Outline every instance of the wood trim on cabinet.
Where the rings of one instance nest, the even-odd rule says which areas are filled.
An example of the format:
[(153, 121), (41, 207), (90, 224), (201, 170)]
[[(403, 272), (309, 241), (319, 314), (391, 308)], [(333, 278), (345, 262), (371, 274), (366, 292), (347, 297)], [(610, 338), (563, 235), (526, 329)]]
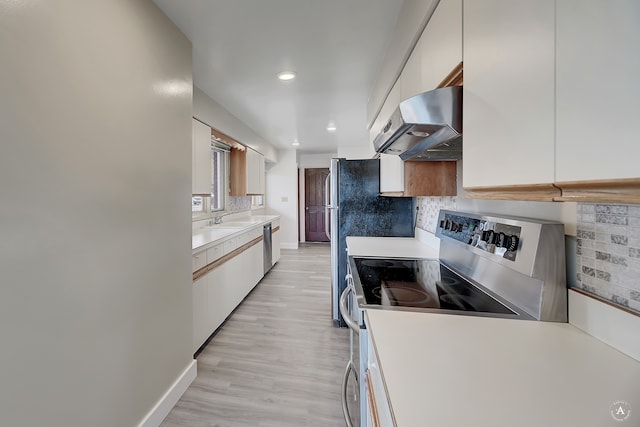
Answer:
[(234, 146), (239, 145), (245, 146), (242, 144), (234, 138), (214, 128), (211, 128), (211, 132), (212, 136), (223, 141), (225, 143), (233, 147)]
[(366, 387), (367, 391), (367, 395), (371, 417), (372, 425), (375, 427), (380, 427), (380, 422), (374, 395), (370, 372), (367, 370), (365, 374)]
[(552, 183), (546, 184), (533, 184), (519, 185), (497, 186), (475, 187), (464, 187), (467, 192), (463, 197), (467, 198), (498, 200), (510, 200), (533, 201), (554, 201), (561, 196), (561, 192), (559, 188)]
[(396, 191), (382, 192), (381, 195), (388, 197), (440, 196), (455, 196), (457, 193), (457, 167), (455, 161), (417, 161), (409, 160), (403, 162), (404, 186), (404, 191)]
[(452, 86), (463, 86), (463, 62), (461, 62), (455, 66), (453, 70), (440, 82), (436, 88), (440, 88)]
[(205, 275), (210, 271), (225, 263), (226, 262), (257, 244), (263, 240), (262, 235), (252, 240), (239, 247), (195, 271), (192, 276), (192, 280), (195, 281)]
[(554, 184), (561, 189), (563, 193), (555, 200), (562, 201), (588, 202), (599, 203), (615, 203), (636, 204), (640, 203), (640, 178), (630, 178), (626, 179), (601, 180), (585, 181), (577, 181), (559, 182)]
[(230, 178), (229, 187), (229, 196), (247, 196), (247, 184), (246, 161), (247, 152), (245, 148), (234, 146), (231, 149), (229, 158), (230, 160), (230, 169), (229, 174)]
[(272, 234), (280, 230), (280, 226), (276, 226), (276, 227), (272, 229)]
[(454, 196), (457, 194), (456, 165), (456, 161), (404, 161), (404, 195), (409, 197), (418, 196)]

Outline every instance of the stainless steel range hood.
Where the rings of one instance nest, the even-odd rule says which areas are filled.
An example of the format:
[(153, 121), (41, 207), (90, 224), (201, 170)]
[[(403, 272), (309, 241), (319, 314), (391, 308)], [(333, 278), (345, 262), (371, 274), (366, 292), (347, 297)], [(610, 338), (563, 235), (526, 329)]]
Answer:
[(399, 155), (402, 160), (422, 160), (426, 161), (447, 160), (461, 160), (462, 148), (462, 86), (452, 86), (429, 91), (409, 98), (401, 102), (378, 136), (374, 140), (375, 152)]

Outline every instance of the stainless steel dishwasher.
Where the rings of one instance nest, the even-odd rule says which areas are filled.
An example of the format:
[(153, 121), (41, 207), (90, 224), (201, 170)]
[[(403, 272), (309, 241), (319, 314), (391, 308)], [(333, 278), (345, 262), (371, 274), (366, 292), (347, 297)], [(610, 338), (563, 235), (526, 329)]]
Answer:
[(263, 271), (265, 275), (271, 268), (272, 266), (272, 223), (267, 223), (269, 224), (264, 225), (263, 232)]

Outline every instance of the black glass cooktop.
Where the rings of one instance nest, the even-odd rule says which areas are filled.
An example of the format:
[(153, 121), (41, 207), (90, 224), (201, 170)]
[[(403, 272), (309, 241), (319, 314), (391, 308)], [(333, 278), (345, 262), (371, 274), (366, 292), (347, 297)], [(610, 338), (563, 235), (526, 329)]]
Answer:
[(355, 265), (367, 305), (426, 308), (430, 309), (507, 314), (517, 314), (478, 287), (456, 274), (436, 260), (404, 259), (354, 258)]

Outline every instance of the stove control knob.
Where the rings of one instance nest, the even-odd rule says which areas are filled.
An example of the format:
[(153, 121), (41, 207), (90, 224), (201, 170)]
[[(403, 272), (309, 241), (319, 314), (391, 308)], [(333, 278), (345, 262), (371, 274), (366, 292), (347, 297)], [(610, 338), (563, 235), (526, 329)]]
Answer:
[(518, 248), (519, 238), (515, 235), (510, 235), (512, 236), (508, 236), (505, 248), (509, 251), (514, 251)]
[(488, 244), (495, 244), (496, 238), (496, 236), (493, 230), (490, 230), (483, 232), (483, 240)]

